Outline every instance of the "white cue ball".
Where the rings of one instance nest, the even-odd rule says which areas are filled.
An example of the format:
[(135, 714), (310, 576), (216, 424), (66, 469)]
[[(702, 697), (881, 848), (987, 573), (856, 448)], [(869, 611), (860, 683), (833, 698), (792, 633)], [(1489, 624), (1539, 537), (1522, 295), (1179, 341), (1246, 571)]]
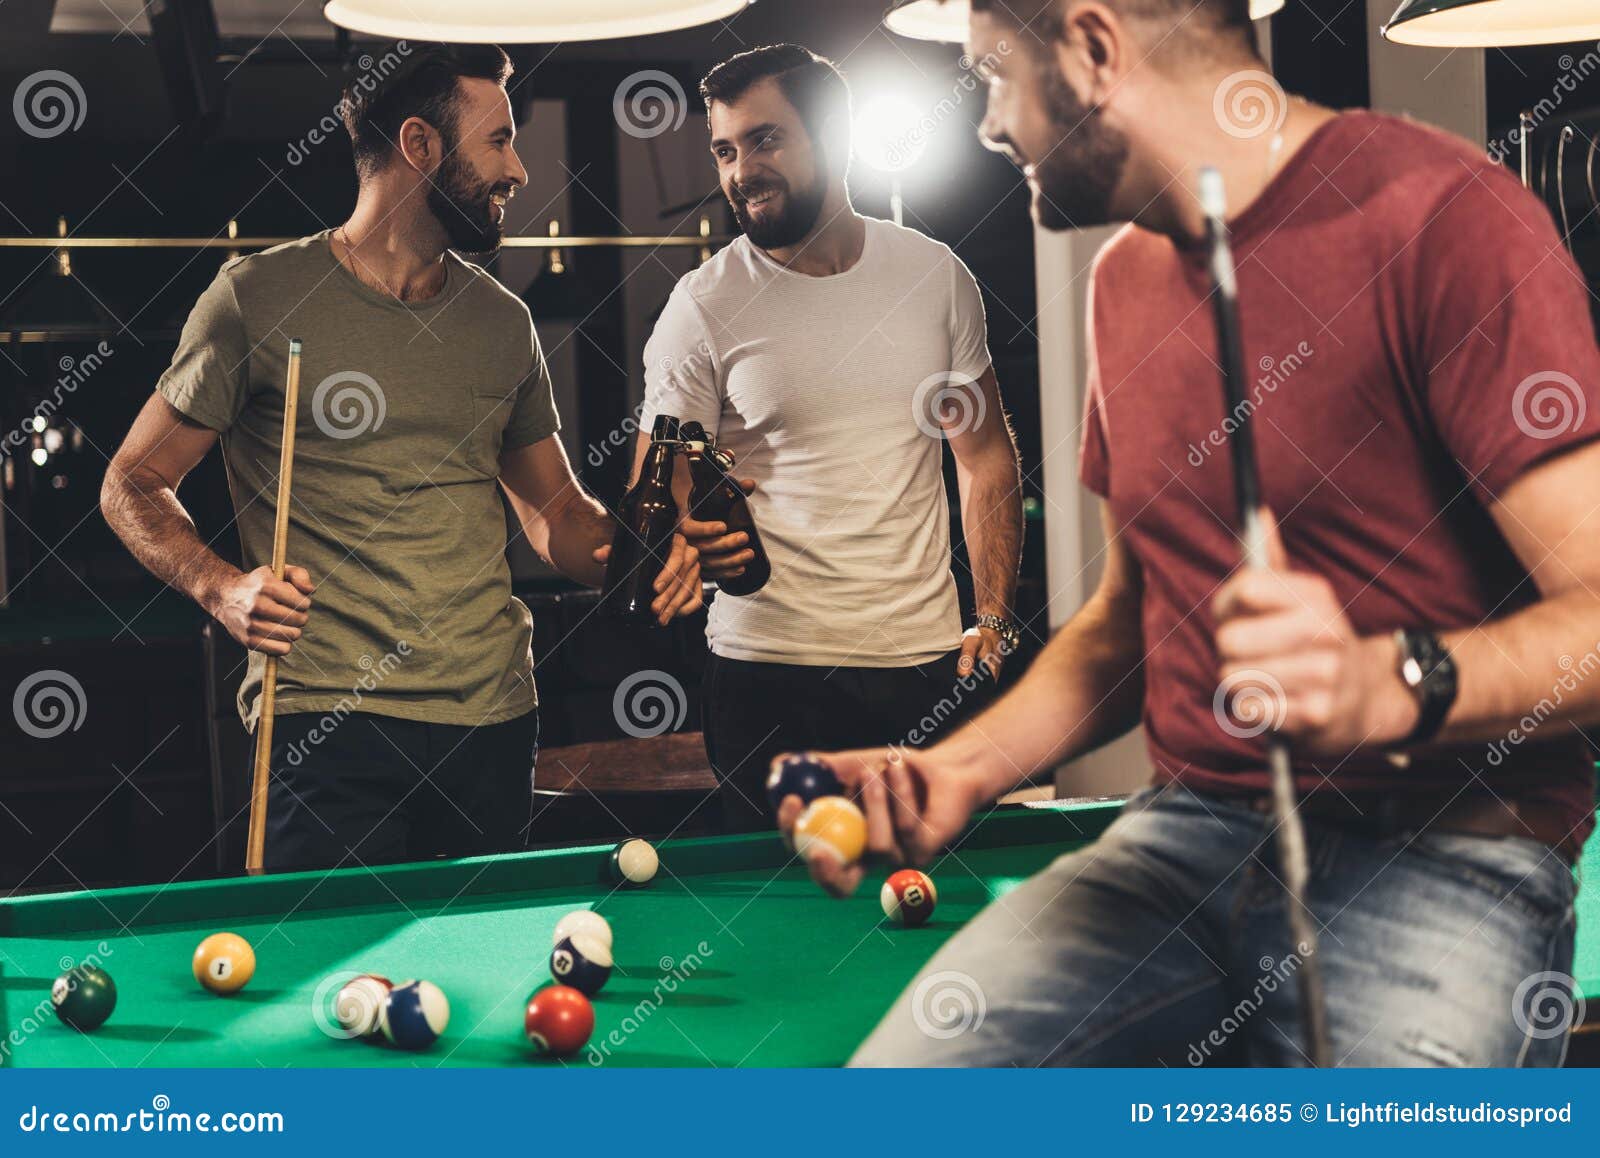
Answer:
[(612, 855), (616, 873), (622, 880), (634, 885), (642, 885), (652, 880), (659, 869), (659, 857), (654, 847), (645, 840), (634, 838), (621, 843)]
[(552, 947), (568, 936), (586, 935), (602, 942), (609, 951), (613, 948), (613, 931), (605, 918), (592, 910), (584, 909), (569, 912), (560, 919), (555, 927), (552, 939)]

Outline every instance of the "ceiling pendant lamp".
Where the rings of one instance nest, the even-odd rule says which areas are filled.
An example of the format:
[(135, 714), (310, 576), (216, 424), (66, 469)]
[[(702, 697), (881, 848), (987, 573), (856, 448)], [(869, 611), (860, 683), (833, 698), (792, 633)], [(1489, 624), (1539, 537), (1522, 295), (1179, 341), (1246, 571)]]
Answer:
[(751, 0), (328, 0), (323, 15), (334, 25), (359, 33), (388, 39), (464, 43), (545, 43), (602, 40), (675, 31), (726, 19), (741, 11)]
[[(966, 40), (970, 9), (968, 0), (903, 0), (891, 8), (884, 18), (884, 25), (892, 32), (913, 39), (962, 43)], [(1252, 19), (1261, 19), (1282, 9), (1287, 0), (1251, 0), (1250, 13)]]
[(1600, 37), (1600, 0), (1405, 0), (1382, 31), (1386, 39), (1403, 44), (1436, 47), (1501, 47), (1581, 41)]

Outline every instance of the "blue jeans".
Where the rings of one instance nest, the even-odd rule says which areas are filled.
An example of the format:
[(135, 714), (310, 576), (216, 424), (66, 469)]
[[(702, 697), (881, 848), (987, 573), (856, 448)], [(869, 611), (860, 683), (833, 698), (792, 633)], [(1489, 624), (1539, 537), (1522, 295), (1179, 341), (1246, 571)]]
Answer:
[[(851, 1061), (854, 1066), (1219, 1065), (1298, 1066), (1309, 1064), (1300, 1024), (1296, 973), (1303, 959), (1291, 944), (1268, 818), (1224, 799), (1169, 785), (1136, 795), (1097, 842), (1066, 856), (989, 905), (929, 962)], [(1564, 1057), (1572, 1007), (1575, 878), (1566, 860), (1535, 840), (1415, 832), (1381, 836), (1307, 820), (1311, 873), (1307, 900), (1317, 924), (1332, 1057), (1338, 1064), (1360, 1066), (1557, 1066)]]

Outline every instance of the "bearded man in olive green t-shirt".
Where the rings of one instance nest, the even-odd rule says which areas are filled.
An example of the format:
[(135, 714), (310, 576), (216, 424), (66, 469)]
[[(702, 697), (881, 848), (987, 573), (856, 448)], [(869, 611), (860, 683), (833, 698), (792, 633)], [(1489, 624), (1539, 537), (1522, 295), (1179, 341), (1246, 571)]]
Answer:
[[(251, 652), (238, 703), (247, 728), (256, 725), (266, 655), (279, 657), (265, 865), (278, 870), (505, 851), (527, 842), (537, 724), (529, 610), (512, 596), (498, 483), (508, 495), (531, 545), (567, 576), (598, 586), (616, 524), (578, 485), (560, 442), (549, 378), (527, 307), (480, 268), (455, 256), (498, 248), (506, 201), (528, 176), (514, 152), (506, 54), (494, 46), (408, 45), (402, 63), (372, 92), (352, 87), (342, 105), (361, 181), (356, 208), (342, 227), (226, 263), (192, 310), (175, 355), (109, 469), (101, 503), (110, 524), (146, 568), (195, 599)], [(203, 544), (175, 495), (177, 484), (220, 437), (245, 561), (240, 571)], [(270, 567), (289, 337), (304, 341), (285, 581), (274, 581)], [(654, 609), (661, 623), (700, 606), (698, 561), (680, 536), (656, 586)]]

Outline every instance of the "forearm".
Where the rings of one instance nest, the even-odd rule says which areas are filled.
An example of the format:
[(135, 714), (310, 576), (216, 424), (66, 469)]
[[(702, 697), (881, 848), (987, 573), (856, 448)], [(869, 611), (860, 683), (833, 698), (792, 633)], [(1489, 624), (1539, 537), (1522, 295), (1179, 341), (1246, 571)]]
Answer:
[(1139, 722), (1143, 703), (1142, 648), (1137, 596), (1113, 599), (1098, 594), (1054, 636), (1014, 689), (939, 746), (938, 753), (982, 771), (995, 798), (1045, 769), (1087, 753), (1125, 733)]
[[(1495, 742), (1515, 732), (1525, 737), (1538, 727), (1548, 736), (1568, 733), (1570, 724), (1585, 729), (1600, 723), (1600, 599), (1581, 587), (1546, 599), (1510, 616), (1472, 628), (1443, 633), (1441, 637), (1454, 659), (1458, 675), (1458, 695), (1434, 743)], [(1381, 690), (1374, 698), (1377, 714), (1371, 723), (1375, 746), (1395, 745), (1409, 733), (1418, 715), (1415, 702), (1398, 675), (1399, 651), (1391, 636), (1363, 639), (1364, 664)]]
[(224, 583), (240, 574), (240, 570), (216, 554), (201, 539), (190, 516), (179, 501), (173, 488), (156, 474), (123, 471), (113, 462), (106, 474), (101, 493), (101, 507), (108, 524), (141, 565), (164, 582), (188, 596), (209, 613), (215, 614), (216, 597)]
[(958, 473), (963, 529), (974, 585), (976, 612), (1010, 618), (1013, 611), (1023, 532), (1023, 512), (1020, 470), (1009, 437), (1006, 453), (995, 453), (971, 473)]
[(601, 587), (604, 581), (605, 566), (592, 558), (596, 549), (611, 544), (617, 523), (600, 502), (586, 494), (579, 494), (565, 504), (551, 525), (545, 554), (548, 561), (567, 577), (591, 587)]

